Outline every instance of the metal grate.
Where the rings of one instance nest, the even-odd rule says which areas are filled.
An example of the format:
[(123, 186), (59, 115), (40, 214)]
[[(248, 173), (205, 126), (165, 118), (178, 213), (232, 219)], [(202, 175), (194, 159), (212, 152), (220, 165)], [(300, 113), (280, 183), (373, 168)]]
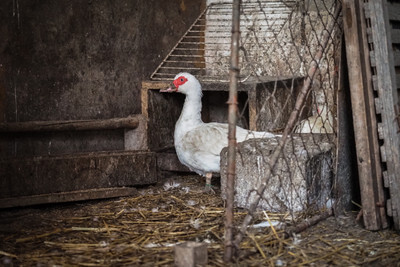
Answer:
[[(211, 3), (200, 15), (151, 75), (151, 80), (170, 80), (179, 72), (185, 71), (194, 74), (202, 80), (219, 81), (227, 81), (229, 70), (230, 46), (232, 11), (232, 3), (222, 2), (218, 3)], [(297, 1), (277, 1), (265, 0), (263, 1), (250, 1), (242, 3), (241, 20), (241, 44), (242, 49), (240, 55), (241, 74), (247, 77), (255, 74), (258, 76), (282, 76), (282, 73), (254, 73), (258, 71), (251, 68), (247, 61), (259, 61), (261, 64), (266, 62), (265, 58), (269, 55), (259, 48), (265, 49), (268, 44), (276, 43), (277, 36), (281, 33)], [(272, 44), (270, 49), (275, 50)], [(260, 42), (264, 45), (260, 47)]]

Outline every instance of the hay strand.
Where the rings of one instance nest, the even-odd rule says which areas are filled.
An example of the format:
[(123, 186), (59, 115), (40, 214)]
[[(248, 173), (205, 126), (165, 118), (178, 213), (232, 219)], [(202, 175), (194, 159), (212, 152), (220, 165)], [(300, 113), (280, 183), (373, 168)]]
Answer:
[[(82, 204), (59, 205), (52, 207), (0, 212), (0, 265), (11, 263), (16, 266), (25, 265), (97, 266), (124, 265), (172, 266), (174, 261), (173, 256), (174, 245), (188, 241), (207, 242), (210, 266), (224, 266), (223, 260), (224, 222), (223, 224), (224, 203), (218, 194), (208, 195), (202, 194), (203, 180), (191, 176), (180, 179), (181, 186), (190, 187), (189, 193), (179, 187), (166, 191), (160, 185), (140, 190), (141, 196), (90, 202)], [(400, 260), (400, 238), (398, 234), (388, 230), (380, 232), (368, 232), (354, 222), (355, 215), (343, 218), (328, 217), (313, 226), (309, 225), (301, 233), (291, 230), (302, 225), (303, 221), (296, 221), (286, 213), (276, 213), (259, 211), (254, 214), (254, 225), (268, 221), (268, 227), (255, 227), (249, 225), (246, 236), (241, 243), (239, 254), (234, 260), (238, 265), (249, 266), (262, 266), (339, 265), (343, 266), (366, 265), (376, 262), (389, 266), (396, 265)], [(235, 226), (239, 226), (245, 215), (245, 211), (236, 209), (234, 215)], [(273, 222), (280, 222), (280, 227), (275, 226)], [(286, 235), (288, 231), (295, 234)], [(325, 218), (319, 214), (320, 219)]]

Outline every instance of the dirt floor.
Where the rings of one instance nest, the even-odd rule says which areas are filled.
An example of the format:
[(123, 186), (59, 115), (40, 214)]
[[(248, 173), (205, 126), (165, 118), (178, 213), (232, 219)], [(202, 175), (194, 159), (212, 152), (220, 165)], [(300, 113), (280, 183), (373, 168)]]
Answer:
[[(218, 187), (215, 195), (206, 194), (202, 192), (204, 180), (196, 176), (172, 178), (166, 183), (140, 188), (135, 196), (98, 201), (40, 206), (0, 211), (0, 266), (7, 266), (142, 266), (172, 266), (174, 262), (174, 245), (187, 241), (207, 242), (208, 246), (208, 266), (225, 266), (223, 262), (224, 203), (220, 197)], [(365, 230), (355, 219), (356, 213), (349, 213), (345, 216), (331, 217), (296, 235), (284, 238), (285, 227), (295, 224), (287, 214), (268, 213), (269, 221), (282, 221), (281, 226), (258, 228), (252, 227), (267, 220), (264, 213), (260, 212), (241, 244), (241, 249), (231, 266), (329, 266), (333, 265), (346, 266), (400, 266), (400, 235), (392, 230), (373, 232)], [(238, 210), (234, 216), (238, 226), (245, 215), (245, 211)]]

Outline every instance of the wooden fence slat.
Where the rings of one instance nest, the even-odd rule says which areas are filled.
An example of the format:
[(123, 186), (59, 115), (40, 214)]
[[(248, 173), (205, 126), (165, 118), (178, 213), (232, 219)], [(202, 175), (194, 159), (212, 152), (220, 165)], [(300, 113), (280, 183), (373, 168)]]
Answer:
[[(393, 4), (389, 6), (395, 10), (388, 12), (385, 0), (368, 1), (369, 9), (371, 12), (371, 25), (376, 66), (375, 70), (377, 78), (376, 88), (378, 97), (382, 107), (381, 116), (382, 123), (381, 132), (383, 142), (381, 150), (382, 161), (386, 163), (387, 170), (386, 177), (388, 181), (391, 201), (387, 203), (387, 208), (392, 212), (395, 229), (400, 229), (400, 137), (397, 123), (395, 123), (396, 113), (395, 107), (398, 103), (398, 96), (396, 84), (395, 64), (399, 64), (399, 52), (393, 55), (391, 37), (394, 37), (393, 33), (400, 35), (400, 30), (392, 30), (389, 21), (389, 17), (394, 14), (398, 15), (400, 10), (400, 4)], [(399, 36), (395, 37), (400, 40)]]
[(388, 16), (389, 20), (400, 20), (400, 3), (389, 2), (388, 5)]
[(400, 51), (394, 51), (393, 53), (394, 57), (393, 55), (394, 62), (394, 66), (400, 66)]
[(396, 44), (400, 44), (400, 29), (392, 29), (391, 32), (391, 36), (392, 42)]
[(344, 0), (344, 6), (343, 10), (344, 14), (344, 29), (346, 45), (347, 61), (348, 66), (351, 97), (357, 154), (357, 162), (359, 175), (364, 224), (367, 229), (372, 230), (377, 230), (386, 226), (386, 218), (382, 212), (382, 208), (377, 207), (376, 203), (382, 201), (383, 192), (377, 192), (383, 188), (376, 185), (377, 181), (382, 180), (380, 166), (379, 149), (377, 133), (377, 125), (375, 116), (372, 83), (372, 79), (366, 30), (365, 19), (362, 12), (363, 8), (361, 1)]
[(396, 81), (396, 84), (397, 88), (400, 88), (400, 74), (396, 74), (396, 79), (395, 77)]

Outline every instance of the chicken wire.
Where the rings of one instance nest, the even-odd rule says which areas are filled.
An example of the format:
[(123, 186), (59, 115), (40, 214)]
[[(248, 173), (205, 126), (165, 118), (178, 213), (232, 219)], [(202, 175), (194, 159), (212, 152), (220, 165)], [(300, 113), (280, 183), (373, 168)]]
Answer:
[[(336, 172), (337, 129), (336, 116), (336, 93), (338, 89), (338, 70), (340, 55), (342, 30), (340, 20), (341, 3), (334, 0), (272, 1), (247, 1), (241, 4), (241, 28), (240, 69), (242, 80), (253, 80), (256, 84), (257, 106), (255, 129), (283, 133), (282, 137), (271, 139), (246, 141), (238, 145), (236, 162), (235, 201), (238, 206), (248, 209), (248, 214), (242, 223), (235, 242), (238, 246), (257, 210), (286, 213), (293, 219), (311, 215), (327, 209), (331, 210), (340, 197), (334, 192), (337, 185)], [(210, 61), (205, 64), (213, 66), (208, 74), (216, 76), (225, 76), (226, 68), (218, 68), (218, 64), (228, 64), (227, 58), (216, 49), (206, 52)], [(224, 37), (219, 37), (220, 41), (212, 43), (222, 50), (225, 46)], [(218, 6), (229, 16), (229, 3), (223, 3)], [(222, 187), (224, 192), (224, 174), (222, 174)]]
[[(310, 215), (327, 208), (331, 208), (338, 203), (336, 168), (336, 156), (337, 146), (336, 95), (338, 88), (338, 70), (340, 55), (342, 29), (340, 13), (341, 2), (336, 0), (250, 0), (241, 2), (240, 25), (241, 36), (239, 54), (240, 84), (254, 84), (253, 89), (248, 92), (250, 98), (255, 96), (255, 102), (248, 101), (240, 112), (238, 121), (248, 121), (248, 127), (253, 130), (274, 132), (283, 136), (275, 139), (250, 140), (238, 145), (236, 160), (235, 205), (249, 209), (248, 215), (243, 221), (237, 234), (235, 244), (239, 244), (256, 211), (282, 212), (293, 218)], [(151, 76), (152, 80), (171, 80), (178, 72), (185, 71), (196, 75), (200, 81), (228, 82), (229, 78), (232, 19), (232, 1), (208, 0), (206, 9), (191, 26)], [(224, 157), (222, 157), (221, 170), (222, 194), (226, 196), (225, 188)]]

